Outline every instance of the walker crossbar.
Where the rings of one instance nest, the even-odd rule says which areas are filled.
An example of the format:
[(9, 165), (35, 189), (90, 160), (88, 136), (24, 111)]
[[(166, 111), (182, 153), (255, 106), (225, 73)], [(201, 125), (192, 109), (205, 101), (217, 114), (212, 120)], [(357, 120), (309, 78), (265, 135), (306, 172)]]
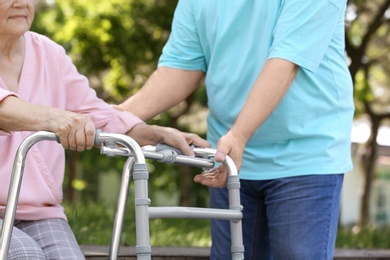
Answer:
[(242, 220), (242, 215), (239, 210), (219, 209), (206, 208), (188, 207), (149, 207), (149, 218), (189, 218), (210, 219), (233, 220)]
[[(174, 150), (170, 151), (169, 150), (157, 152), (155, 152), (156, 147), (152, 146), (145, 146), (141, 148), (145, 157), (145, 158), (155, 160), (161, 162), (173, 164), (193, 166), (194, 167), (198, 167), (206, 169), (210, 169), (214, 167), (214, 162), (211, 160), (203, 159), (195, 157), (184, 156), (177, 154)], [(131, 152), (128, 149), (119, 147), (113, 147), (101, 146), (101, 153), (110, 156), (118, 155), (121, 156), (132, 156)]]
[[(191, 166), (206, 169), (214, 168), (213, 158), (216, 150), (207, 148), (193, 148), (196, 157), (183, 156), (176, 148), (147, 146), (141, 148), (133, 139), (126, 135), (96, 131), (95, 144), (101, 144), (101, 153), (110, 156), (127, 156), (128, 158), (123, 169), (122, 178), (111, 241), (109, 256), (110, 260), (117, 259), (118, 255), (123, 224), (131, 177), (134, 181), (134, 185), (136, 232), (136, 249), (137, 259), (151, 259), (151, 249), (149, 233), (149, 218), (189, 218), (230, 220), (231, 234), (231, 251), (233, 259), (243, 259), (243, 247), (241, 222), (242, 216), (239, 191), (240, 187), (237, 170), (231, 158), (227, 157), (224, 164), (228, 170), (229, 209), (220, 209), (185, 207), (150, 207), (150, 200), (148, 196), (148, 181), (149, 175), (144, 158), (155, 160), (164, 163), (171, 163)], [(39, 131), (26, 138), (19, 148), (15, 157), (3, 223), (1, 230), (0, 243), (0, 259), (6, 260), (9, 248), (24, 168), (25, 158), (32, 145), (43, 140), (58, 140), (54, 133)]]

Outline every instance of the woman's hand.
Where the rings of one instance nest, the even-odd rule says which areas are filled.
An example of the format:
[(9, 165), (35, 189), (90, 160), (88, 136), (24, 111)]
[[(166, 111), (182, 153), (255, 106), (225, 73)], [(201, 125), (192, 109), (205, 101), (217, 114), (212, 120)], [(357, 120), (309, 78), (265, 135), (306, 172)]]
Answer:
[(62, 146), (66, 149), (75, 150), (81, 152), (81, 151), (88, 150), (94, 147), (95, 134), (96, 130), (94, 125), (91, 119), (88, 115), (79, 114), (67, 111), (55, 110), (49, 109), (49, 116), (47, 121), (50, 131), (54, 132), (60, 140)]

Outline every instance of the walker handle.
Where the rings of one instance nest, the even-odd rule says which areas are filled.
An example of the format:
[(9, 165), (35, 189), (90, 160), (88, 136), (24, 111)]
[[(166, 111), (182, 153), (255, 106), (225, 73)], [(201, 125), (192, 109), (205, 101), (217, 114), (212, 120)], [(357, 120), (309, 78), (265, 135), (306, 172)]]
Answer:
[[(183, 151), (178, 148), (172, 146), (167, 144), (161, 143), (160, 143), (156, 145), (156, 152), (160, 152), (165, 151), (167, 150), (172, 151), (179, 155), (184, 155)], [(194, 145), (190, 145), (191, 149), (192, 148), (196, 147)]]
[[(101, 129), (97, 129), (95, 132), (95, 134), (94, 141), (95, 145), (99, 145), (102, 144), (102, 140), (101, 142), (99, 134), (103, 131)], [(61, 144), (60, 138), (56, 135), (55, 136), (55, 141), (60, 144)]]

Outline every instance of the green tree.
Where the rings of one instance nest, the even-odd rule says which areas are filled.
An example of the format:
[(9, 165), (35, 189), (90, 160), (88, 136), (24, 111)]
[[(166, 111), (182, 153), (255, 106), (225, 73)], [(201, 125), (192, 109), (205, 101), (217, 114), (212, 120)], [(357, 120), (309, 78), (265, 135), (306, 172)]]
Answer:
[(354, 82), (355, 90), (355, 102), (357, 110), (357, 116), (364, 114), (368, 117), (371, 123), (371, 134), (361, 157), (362, 168), (364, 172), (364, 185), (360, 210), (360, 219), (358, 225), (363, 228), (369, 223), (369, 204), (372, 187), (372, 183), (375, 176), (375, 164), (378, 154), (378, 148), (377, 137), (379, 128), (386, 120), (390, 118), (390, 91), (389, 84), (390, 40), (389, 36), (390, 24), (390, 0), (374, 0), (370, 1), (356, 0), (350, 0), (346, 17), (347, 21), (346, 40), (346, 50), (350, 60), (350, 71)]
[[(34, 29), (47, 35), (63, 45), (70, 54), (82, 73), (86, 74), (100, 97), (110, 102), (119, 102), (139, 89), (156, 66), (161, 50), (169, 35), (172, 17), (177, 0), (113, 0), (104, 2), (84, 0), (62, 0), (50, 1), (40, 0)], [(346, 50), (350, 60), (350, 71), (354, 81), (355, 91), (356, 116), (367, 115), (371, 123), (371, 135), (361, 159), (365, 175), (365, 183), (361, 207), (360, 226), (364, 227), (368, 222), (370, 197), (378, 146), (376, 140), (379, 127), (390, 117), (389, 112), (390, 95), (389, 86), (390, 54), (389, 50), (390, 0), (350, 0), (348, 4), (346, 32)], [(184, 130), (194, 131), (204, 135), (204, 130), (192, 128), (190, 124), (183, 124), (188, 114), (195, 110), (200, 110), (206, 108), (206, 97), (203, 87), (198, 92), (191, 96), (181, 105), (153, 119), (151, 123), (170, 126)], [(188, 168), (180, 171), (184, 176), (176, 175), (174, 189), (182, 187), (182, 203), (189, 204), (189, 186), (193, 185), (189, 179)], [(96, 161), (83, 154), (69, 156), (75, 160), (82, 160), (88, 169), (94, 169)], [(165, 178), (158, 181), (160, 187), (166, 187), (173, 179)], [(159, 171), (164, 172), (171, 166), (165, 166)], [(68, 168), (74, 171), (71, 164)]]
[[(42, 0), (38, 3), (36, 19), (32, 29), (48, 36), (65, 47), (81, 73), (87, 75), (99, 96), (108, 102), (118, 103), (138, 90), (155, 68), (163, 47), (169, 36), (172, 19), (177, 0), (113, 0), (109, 1), (69, 0), (46, 1)], [(183, 166), (178, 170), (170, 165), (162, 165), (154, 162), (155, 171), (159, 173), (152, 185), (160, 189), (164, 189), (171, 193), (175, 190), (180, 190), (180, 204), (187, 205), (204, 204), (206, 200), (205, 192), (192, 193), (192, 189), (205, 189), (192, 182), (191, 174), (199, 169), (193, 169)], [(205, 130), (191, 128), (191, 122), (181, 119), (194, 107), (204, 107), (206, 102), (204, 90), (200, 89), (179, 106), (153, 119), (149, 123), (174, 127), (181, 130), (195, 132), (201, 135), (205, 135)], [(123, 164), (106, 162), (106, 160), (96, 161), (97, 152), (80, 153), (67, 151), (68, 161), (68, 185), (67, 199), (74, 199), (71, 186), (79, 167), (79, 160), (83, 165), (83, 171), (94, 177), (93, 171), (115, 168), (119, 171)], [(93, 182), (93, 178), (88, 181)]]
[(138, 89), (155, 67), (162, 48), (169, 35), (170, 23), (176, 1), (164, 1), (124, 0), (100, 1), (80, 0), (76, 1), (68, 0), (62, 0), (49, 5), (44, 1), (40, 1), (40, 10), (33, 29), (43, 33), (64, 46), (81, 72), (91, 78), (91, 83), (100, 93), (104, 99), (117, 102)]

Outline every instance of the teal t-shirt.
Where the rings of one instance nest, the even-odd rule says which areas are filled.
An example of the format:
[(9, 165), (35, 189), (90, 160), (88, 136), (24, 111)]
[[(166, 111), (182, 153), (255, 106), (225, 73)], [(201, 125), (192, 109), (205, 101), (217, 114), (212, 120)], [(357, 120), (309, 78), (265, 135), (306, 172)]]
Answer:
[(299, 65), (299, 71), (289, 90), (279, 105), (255, 133), (247, 145), (239, 178), (254, 180), (272, 179), (299, 175), (344, 173), (352, 168), (350, 152), (350, 136), (354, 111), (352, 83), (344, 51), (344, 14), (347, 0), (251, 0), (237, 1), (215, 0), (179, 0), (174, 16), (171, 35), (159, 60), (159, 66), (163, 66), (190, 70), (203, 70), (206, 74), (205, 83), (207, 91), (209, 111), (208, 120), (208, 140), (215, 146), (219, 138), (231, 128), (265, 62), (272, 58), (286, 59)]

